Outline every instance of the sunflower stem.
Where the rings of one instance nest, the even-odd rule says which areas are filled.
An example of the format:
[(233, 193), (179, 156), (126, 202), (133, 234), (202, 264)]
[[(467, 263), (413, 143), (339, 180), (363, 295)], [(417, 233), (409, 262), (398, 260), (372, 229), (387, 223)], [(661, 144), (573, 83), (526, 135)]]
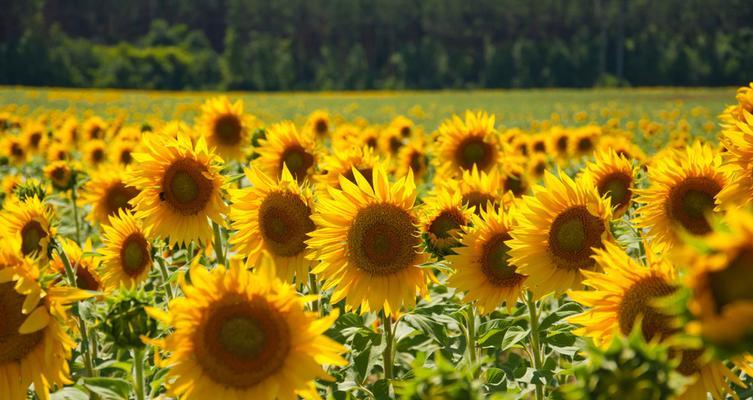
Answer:
[[(539, 325), (537, 309), (532, 293), (529, 291), (526, 295), (526, 303), (529, 311), (530, 323), (530, 344), (532, 355), (532, 360), (535, 371), (539, 372), (542, 370), (543, 362), (540, 343)], [(541, 381), (537, 379), (535, 385), (535, 396), (536, 400), (544, 400), (544, 387)]]
[(77, 204), (76, 183), (75, 175), (74, 174), (73, 183), (71, 189), (71, 204), (73, 212), (73, 215), (76, 233), (76, 243), (81, 246), (80, 229)]
[(226, 265), (225, 260), (225, 254), (224, 256), (222, 237), (220, 227), (217, 223), (213, 221), (212, 223), (214, 232), (214, 249), (217, 261), (217, 263), (222, 265)]
[[(95, 376), (94, 371), (89, 338), (86, 323), (77, 305), (72, 308), (74, 315), (78, 316), (79, 328), (81, 335), (81, 347), (87, 376), (91, 377)], [(64, 266), (65, 272), (70, 285), (74, 288), (78, 287), (77, 284), (77, 278), (69, 259), (64, 251), (58, 246), (57, 251)]]
[(315, 274), (311, 273), (309, 275), (309, 295), (315, 295), (318, 297), (312, 302), (311, 306), (314, 313), (319, 313), (319, 303), (320, 299), (319, 297), (317, 279)]
[(475, 327), (475, 306), (472, 304), (470, 304), (466, 312), (467, 329), (468, 349), (469, 359), (471, 366), (475, 366), (477, 359), (477, 347)]
[(156, 257), (164, 283), (165, 292), (168, 300), (169, 301), (173, 299), (173, 295), (172, 286), (169, 280), (169, 274), (166, 266), (163, 259), (160, 257)]
[(145, 384), (143, 371), (144, 367), (145, 349), (143, 348), (137, 348), (133, 350), (134, 370), (134, 377), (135, 383), (134, 387), (136, 398), (138, 400), (145, 400)]
[(393, 379), (393, 368), (394, 364), (393, 359), (393, 349), (392, 351), (394, 335), (391, 316), (383, 312), (382, 315), (382, 324), (385, 343), (385, 347), (383, 352), (384, 370), (384, 378), (389, 381)]

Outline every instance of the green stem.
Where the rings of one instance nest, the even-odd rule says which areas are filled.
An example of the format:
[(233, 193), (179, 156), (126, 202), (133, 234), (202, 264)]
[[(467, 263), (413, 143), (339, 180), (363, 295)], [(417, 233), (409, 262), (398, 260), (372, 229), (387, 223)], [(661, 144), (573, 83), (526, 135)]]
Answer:
[(212, 222), (214, 233), (214, 249), (216, 257), (218, 263), (222, 265), (226, 265), (225, 261), (225, 257), (224, 255), (222, 237), (220, 227), (216, 222)]
[[(536, 304), (530, 291), (526, 294), (526, 303), (529, 311), (530, 323), (530, 343), (532, 354), (534, 369), (539, 372), (542, 370), (543, 362), (540, 343), (539, 324)], [(541, 381), (537, 379), (535, 392), (536, 400), (544, 400), (544, 387)]]
[(466, 314), (468, 343), (469, 359), (471, 365), (475, 365), (477, 358), (477, 346), (476, 342), (475, 321), (475, 306), (472, 304), (470, 304), (467, 310)]
[(393, 350), (392, 350), (394, 335), (391, 316), (383, 312), (382, 315), (382, 322), (385, 344), (385, 348), (383, 352), (384, 370), (384, 376), (387, 381), (393, 379), (393, 368), (394, 364), (393, 359)]
[(76, 233), (76, 243), (81, 245), (80, 233), (80, 229), (77, 203), (76, 186), (75, 177), (73, 184), (71, 188), (71, 200), (75, 225)]
[(171, 284), (169, 280), (169, 274), (166, 266), (163, 259), (161, 257), (157, 257), (157, 262), (160, 268), (160, 270), (164, 283), (165, 290), (168, 301), (172, 300), (174, 298)]
[(313, 301), (311, 306), (313, 311), (317, 313), (319, 312), (319, 303), (320, 299), (319, 297), (317, 279), (315, 274), (309, 273), (309, 294), (313, 295), (317, 295), (317, 298)]
[(145, 400), (145, 384), (143, 371), (144, 367), (145, 348), (137, 348), (133, 350), (134, 370), (134, 375), (135, 384), (134, 386), (136, 398), (138, 400)]
[[(90, 343), (88, 336), (87, 326), (83, 317), (80, 313), (77, 305), (72, 308), (74, 314), (78, 317), (79, 329), (81, 332), (82, 339), (81, 346), (87, 376), (93, 377), (94, 375), (93, 360), (92, 362)], [(70, 285), (75, 288), (78, 287), (76, 275), (68, 258), (64, 251), (60, 248), (57, 248), (58, 253), (63, 263), (66, 275)]]

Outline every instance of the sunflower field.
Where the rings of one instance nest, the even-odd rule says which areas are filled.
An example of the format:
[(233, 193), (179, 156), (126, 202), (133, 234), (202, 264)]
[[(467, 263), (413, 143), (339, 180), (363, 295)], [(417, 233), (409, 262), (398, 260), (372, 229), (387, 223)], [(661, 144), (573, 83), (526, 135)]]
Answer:
[(174, 93), (0, 88), (0, 400), (33, 399), (458, 399), (737, 399), (753, 398), (753, 83), (738, 89), (638, 89), (631, 90), (317, 94)]

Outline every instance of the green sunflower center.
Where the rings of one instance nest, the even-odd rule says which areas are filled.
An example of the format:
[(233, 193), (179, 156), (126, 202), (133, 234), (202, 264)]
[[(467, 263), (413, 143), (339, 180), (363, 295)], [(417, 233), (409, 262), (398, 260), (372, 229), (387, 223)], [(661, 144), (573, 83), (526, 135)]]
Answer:
[(298, 194), (290, 192), (271, 192), (263, 200), (259, 210), (259, 221), (260, 229), (266, 245), (273, 254), (285, 257), (296, 256), (305, 250), (306, 246), (305, 241), (309, 238), (308, 234), (316, 228), (311, 218), (311, 209)]
[(138, 189), (126, 185), (121, 182), (119, 182), (110, 187), (105, 196), (105, 201), (107, 208), (108, 215), (115, 215), (120, 209), (130, 209), (134, 208), (128, 202), (138, 194)]
[(230, 318), (224, 322), (220, 330), (219, 337), (220, 342), (227, 352), (236, 354), (243, 357), (252, 357), (260, 352), (265, 341), (265, 334), (256, 320), (245, 316), (238, 316)]
[(304, 180), (307, 177), (309, 169), (314, 165), (314, 157), (310, 154), (301, 146), (297, 145), (294, 145), (287, 148), (283, 153), (281, 159), (282, 162), (279, 168), (282, 168), (282, 163), (286, 166), (292, 175), (300, 182)]
[(594, 247), (602, 247), (601, 237), (605, 230), (604, 221), (590, 213), (585, 206), (575, 206), (566, 210), (556, 217), (549, 232), (549, 250), (556, 259), (561, 267), (572, 269), (591, 268), (596, 263), (591, 259)]
[(125, 272), (132, 276), (140, 274), (148, 265), (150, 261), (148, 243), (141, 233), (133, 233), (124, 240), (120, 255), (121, 257), (121, 263)]
[(507, 287), (519, 284), (525, 277), (517, 273), (514, 266), (509, 264), (510, 257), (508, 253), (510, 248), (505, 242), (511, 238), (508, 233), (498, 233), (490, 238), (484, 245), (482, 250), (481, 265), (483, 272), (489, 281), (499, 286), (503, 286)]
[(630, 187), (632, 180), (630, 176), (620, 172), (613, 172), (603, 177), (598, 185), (599, 194), (603, 196), (606, 195), (611, 199), (611, 206), (621, 208), (629, 205), (632, 194)]
[(716, 196), (721, 189), (720, 184), (715, 180), (708, 177), (690, 177), (679, 183), (672, 188), (669, 193), (667, 205), (667, 211), (671, 220), (679, 224), (685, 229), (691, 233), (697, 235), (703, 235), (711, 232), (711, 227), (706, 217), (708, 213), (713, 211)]
[(164, 198), (175, 210), (185, 215), (194, 215), (202, 211), (207, 205), (211, 199), (214, 186), (212, 181), (206, 176), (207, 168), (195, 160), (188, 158), (184, 158), (175, 161), (170, 166), (165, 173), (162, 186)]
[(442, 212), (433, 220), (429, 226), (428, 231), (437, 237), (443, 239), (451, 237), (454, 233), (458, 231), (460, 227), (466, 223), (465, 218), (459, 210), (453, 209), (449, 209)]

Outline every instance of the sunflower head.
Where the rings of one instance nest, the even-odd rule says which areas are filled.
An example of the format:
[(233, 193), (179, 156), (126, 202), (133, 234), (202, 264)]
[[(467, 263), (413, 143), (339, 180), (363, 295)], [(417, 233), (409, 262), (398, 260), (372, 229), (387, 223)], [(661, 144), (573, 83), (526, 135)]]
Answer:
[(402, 177), (407, 175), (409, 168), (413, 173), (414, 177), (420, 182), (428, 174), (429, 155), (423, 139), (419, 136), (410, 141), (400, 148), (395, 160), (395, 176)]
[[(95, 291), (100, 291), (103, 287), (102, 279), (99, 272), (100, 256), (90, 255), (93, 251), (91, 239), (87, 239), (82, 248), (72, 240), (65, 238), (60, 238), (58, 244), (60, 251), (64, 252), (75, 274), (77, 287), (82, 290)], [(51, 269), (65, 276), (66, 271), (65, 263), (59, 252), (55, 252), (50, 263)]]
[(457, 192), (452, 192), (446, 189), (438, 189), (425, 199), (421, 220), (421, 230), (426, 246), (430, 253), (439, 258), (443, 257), (453, 252), (452, 248), (458, 246), (463, 228), (471, 223), (471, 210), (464, 206), (461, 194)]
[(306, 132), (301, 133), (292, 122), (286, 121), (271, 126), (266, 133), (266, 139), (260, 141), (260, 146), (257, 150), (259, 157), (256, 164), (268, 175), (275, 177), (281, 176), (284, 165), (299, 182), (311, 178), (317, 165), (318, 155), (314, 136)]
[(83, 152), (83, 156), (85, 163), (91, 167), (96, 168), (104, 164), (108, 161), (108, 153), (106, 147), (106, 143), (102, 140), (96, 139), (88, 141), (84, 145)]
[(479, 171), (487, 172), (495, 168), (500, 158), (500, 145), (498, 139), (498, 134), (495, 128), (495, 117), (484, 112), (475, 112), (467, 111), (464, 120), (457, 116), (443, 122), (438, 129), (438, 145), (436, 162), (438, 169), (446, 170), (448, 175), (456, 176), (465, 171), (471, 171), (475, 166)]
[(239, 100), (233, 103), (225, 96), (208, 99), (202, 106), (199, 124), (199, 131), (205, 138), (209, 147), (214, 149), (218, 155), (228, 160), (243, 158), (245, 146), (249, 143), (251, 127), (251, 120), (243, 114), (243, 101)]
[(114, 216), (121, 210), (129, 210), (133, 208), (131, 201), (138, 195), (139, 191), (138, 189), (126, 183), (127, 169), (114, 167), (116, 168), (110, 168), (102, 169), (92, 172), (90, 179), (82, 186), (80, 201), (82, 205), (90, 205), (91, 211), (86, 218), (92, 222), (105, 225), (109, 223), (109, 217)]
[(103, 226), (103, 241), (104, 247), (101, 251), (102, 257), (103, 274), (102, 279), (105, 287), (109, 290), (113, 290), (123, 286), (130, 288), (134, 287), (147, 278), (152, 266), (152, 249), (150, 241), (150, 232), (142, 227), (141, 221), (137, 220), (131, 212), (121, 209), (116, 214), (109, 217), (109, 224)]
[(94, 116), (87, 119), (83, 124), (82, 129), (83, 135), (83, 139), (87, 141), (100, 140), (105, 139), (107, 131), (107, 125), (105, 121), (101, 118), (97, 116)]
[(636, 169), (630, 160), (618, 154), (612, 149), (605, 151), (596, 151), (593, 162), (587, 162), (586, 166), (580, 179), (584, 180), (584, 184), (596, 187), (600, 195), (608, 198), (614, 213), (614, 217), (620, 217), (626, 212), (632, 203), (633, 192), (635, 189), (635, 183)]
[(409, 138), (413, 135), (414, 131), (414, 122), (410, 119), (402, 115), (399, 115), (390, 122), (390, 126), (400, 133), (403, 138)]
[(724, 155), (727, 173), (735, 179), (730, 179), (728, 183), (720, 192), (717, 199), (720, 206), (725, 209), (750, 205), (753, 201), (753, 114), (743, 111), (747, 123), (735, 122), (735, 129), (727, 127), (724, 131), (720, 140), (727, 151)]
[(5, 202), (4, 208), (0, 214), (0, 218), (3, 222), (5, 233), (18, 239), (21, 255), (38, 257), (44, 260), (50, 252), (50, 243), (55, 231), (52, 225), (53, 209), (36, 196), (32, 196), (23, 200), (15, 199)]
[(492, 169), (489, 173), (481, 172), (474, 166), (471, 171), (463, 171), (462, 178), (443, 182), (436, 182), (439, 187), (445, 187), (452, 192), (457, 192), (461, 194), (462, 201), (464, 205), (478, 215), (485, 208), (490, 205), (498, 208), (502, 203), (503, 194), (502, 189), (503, 187), (498, 168)]
[(316, 110), (310, 114), (306, 122), (305, 130), (310, 130), (316, 137), (322, 138), (327, 136), (331, 130), (329, 112), (322, 110)]
[(44, 175), (52, 184), (55, 189), (63, 191), (70, 189), (74, 182), (74, 174), (75, 172), (70, 163), (65, 161), (56, 161), (46, 165), (44, 169)]

